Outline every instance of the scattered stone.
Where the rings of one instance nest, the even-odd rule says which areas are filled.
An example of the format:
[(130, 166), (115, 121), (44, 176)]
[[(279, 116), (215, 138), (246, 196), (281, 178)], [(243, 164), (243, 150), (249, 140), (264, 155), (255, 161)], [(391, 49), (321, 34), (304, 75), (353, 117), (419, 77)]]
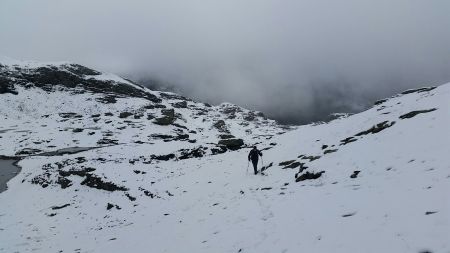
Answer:
[(187, 108), (187, 101), (180, 101), (182, 102), (172, 103), (172, 105), (173, 107), (178, 108)]
[(330, 150), (326, 150), (325, 149), (324, 154), (327, 154), (337, 152), (338, 149), (328, 149)]
[(224, 120), (219, 120), (213, 124), (213, 128), (214, 127), (220, 131), (218, 132), (229, 133), (229, 130), (228, 130)]
[(126, 118), (134, 114), (130, 112), (122, 112), (119, 114), (119, 118)]
[(152, 160), (153, 159), (163, 161), (167, 161), (175, 158), (176, 157), (175, 154), (169, 154), (165, 155), (152, 155), (150, 156)]
[(339, 145), (343, 146), (341, 145), (345, 145), (349, 143), (357, 141), (357, 140), (356, 138), (352, 136), (353, 137), (348, 137), (340, 141), (342, 143)]
[(282, 168), (283, 169), (293, 169), (298, 167), (301, 166), (302, 163), (298, 162), (294, 162)]
[(70, 206), (69, 202), (68, 204), (67, 204), (60, 206), (54, 206), (50, 208), (53, 210), (58, 210), (64, 208), (68, 206)]
[(428, 211), (424, 214), (427, 215), (429, 215), (437, 213), (437, 211)]
[(357, 213), (355, 212), (351, 212), (353, 213), (348, 213), (341, 216), (343, 217), (348, 217), (353, 216)]
[(121, 186), (119, 186), (111, 182), (106, 182), (102, 180), (102, 178), (92, 174), (86, 174), (86, 178), (81, 182), (81, 185), (85, 185), (89, 187), (108, 191), (125, 191), (129, 190), (125, 187)]
[(120, 206), (109, 203), (107, 205), (107, 210), (109, 210), (115, 207), (118, 211), (119, 210), (122, 208)]
[(431, 112), (437, 110), (437, 108), (431, 108), (433, 109), (422, 110), (412, 111), (403, 115), (402, 115), (398, 118), (402, 119), (406, 119), (411, 118), (419, 114)]
[(289, 160), (287, 161), (281, 162), (277, 165), (281, 166), (285, 166), (290, 164), (296, 161), (294, 160)]
[(354, 171), (352, 175), (351, 174), (350, 178), (357, 178), (358, 174), (362, 171)]
[(427, 92), (435, 89), (437, 87), (425, 87), (421, 88), (415, 89), (410, 89), (403, 92), (401, 94), (419, 93), (423, 92)]
[(306, 172), (298, 177), (296, 178), (296, 182), (298, 182), (306, 180), (311, 180), (318, 179), (326, 171), (322, 171), (317, 173), (311, 172)]
[(394, 125), (395, 123), (394, 121), (390, 122), (389, 121), (385, 121), (380, 123), (379, 123), (367, 130), (358, 133), (354, 136), (360, 136), (370, 134), (368, 133), (374, 134), (379, 132)]

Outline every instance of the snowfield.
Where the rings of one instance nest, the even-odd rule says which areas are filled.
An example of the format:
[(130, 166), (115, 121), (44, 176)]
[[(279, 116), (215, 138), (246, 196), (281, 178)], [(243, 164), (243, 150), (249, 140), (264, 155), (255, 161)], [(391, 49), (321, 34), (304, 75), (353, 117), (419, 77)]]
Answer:
[[(0, 155), (20, 158), (21, 173), (8, 182), (8, 190), (0, 194), (0, 252), (269, 252), (450, 252), (450, 163), (448, 146), (450, 142), (450, 83), (439, 87), (411, 90), (377, 103), (367, 111), (326, 123), (292, 127), (282, 126), (260, 114), (229, 104), (213, 106), (193, 101), (172, 93), (151, 91), (110, 74), (104, 74), (67, 63), (48, 65), (0, 61)], [(249, 147), (255, 144), (263, 151), (263, 174), (254, 176), (247, 161)], [(95, 85), (110, 85), (116, 87), (104, 92), (96, 90)], [(71, 75), (82, 83), (73, 86)]]

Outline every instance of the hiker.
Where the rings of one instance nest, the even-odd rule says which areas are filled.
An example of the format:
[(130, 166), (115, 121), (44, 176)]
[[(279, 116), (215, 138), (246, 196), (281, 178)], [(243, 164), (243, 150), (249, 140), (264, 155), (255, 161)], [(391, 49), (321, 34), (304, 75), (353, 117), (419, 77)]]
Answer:
[(256, 146), (254, 146), (252, 150), (249, 153), (248, 157), (248, 161), (250, 161), (251, 159), (254, 169), (254, 174), (256, 175), (258, 171), (257, 172), (257, 167), (259, 156), (263, 157), (261, 151), (258, 150)]

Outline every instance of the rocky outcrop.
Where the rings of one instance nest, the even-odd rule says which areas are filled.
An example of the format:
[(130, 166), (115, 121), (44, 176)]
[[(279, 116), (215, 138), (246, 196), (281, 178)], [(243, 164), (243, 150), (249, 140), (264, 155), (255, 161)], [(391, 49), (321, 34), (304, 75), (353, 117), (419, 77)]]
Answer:
[(244, 141), (241, 139), (223, 139), (218, 142), (219, 145), (222, 145), (231, 150), (235, 150), (239, 149), (244, 145)]
[(153, 122), (156, 124), (161, 125), (168, 125), (172, 124), (176, 120), (175, 116), (175, 112), (174, 109), (161, 109), (161, 114), (164, 116), (157, 118), (155, 118)]

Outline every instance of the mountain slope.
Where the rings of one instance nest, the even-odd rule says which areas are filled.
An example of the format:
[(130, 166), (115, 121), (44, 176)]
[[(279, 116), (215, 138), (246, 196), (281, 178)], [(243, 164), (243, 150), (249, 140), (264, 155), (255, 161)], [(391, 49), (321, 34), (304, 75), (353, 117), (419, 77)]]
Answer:
[[(49, 73), (23, 63), (4, 63), (0, 73), (9, 91), (0, 95), (2, 124), (0, 155), (21, 156), (21, 173), (9, 182), (9, 189), (0, 194), (0, 252), (124, 252), (416, 252), (450, 252), (450, 203), (447, 196), (450, 189), (450, 164), (447, 158), (448, 144), (450, 84), (407, 92), (378, 103), (368, 111), (322, 124), (314, 124), (287, 129), (259, 114), (229, 104), (213, 107), (172, 94), (147, 90), (118, 77), (97, 72), (96, 77), (104, 86), (125, 85), (132, 92), (121, 92), (109, 87), (106, 93), (89, 83), (93, 72), (75, 73), (71, 64), (48, 65), (44, 68), (71, 73), (80, 79), (73, 85), (60, 84), (66, 79), (49, 79)], [(242, 147), (256, 143), (263, 150), (263, 175), (255, 176), (246, 173), (248, 149)], [(23, 74), (44, 75), (47, 81), (38, 83)]]

